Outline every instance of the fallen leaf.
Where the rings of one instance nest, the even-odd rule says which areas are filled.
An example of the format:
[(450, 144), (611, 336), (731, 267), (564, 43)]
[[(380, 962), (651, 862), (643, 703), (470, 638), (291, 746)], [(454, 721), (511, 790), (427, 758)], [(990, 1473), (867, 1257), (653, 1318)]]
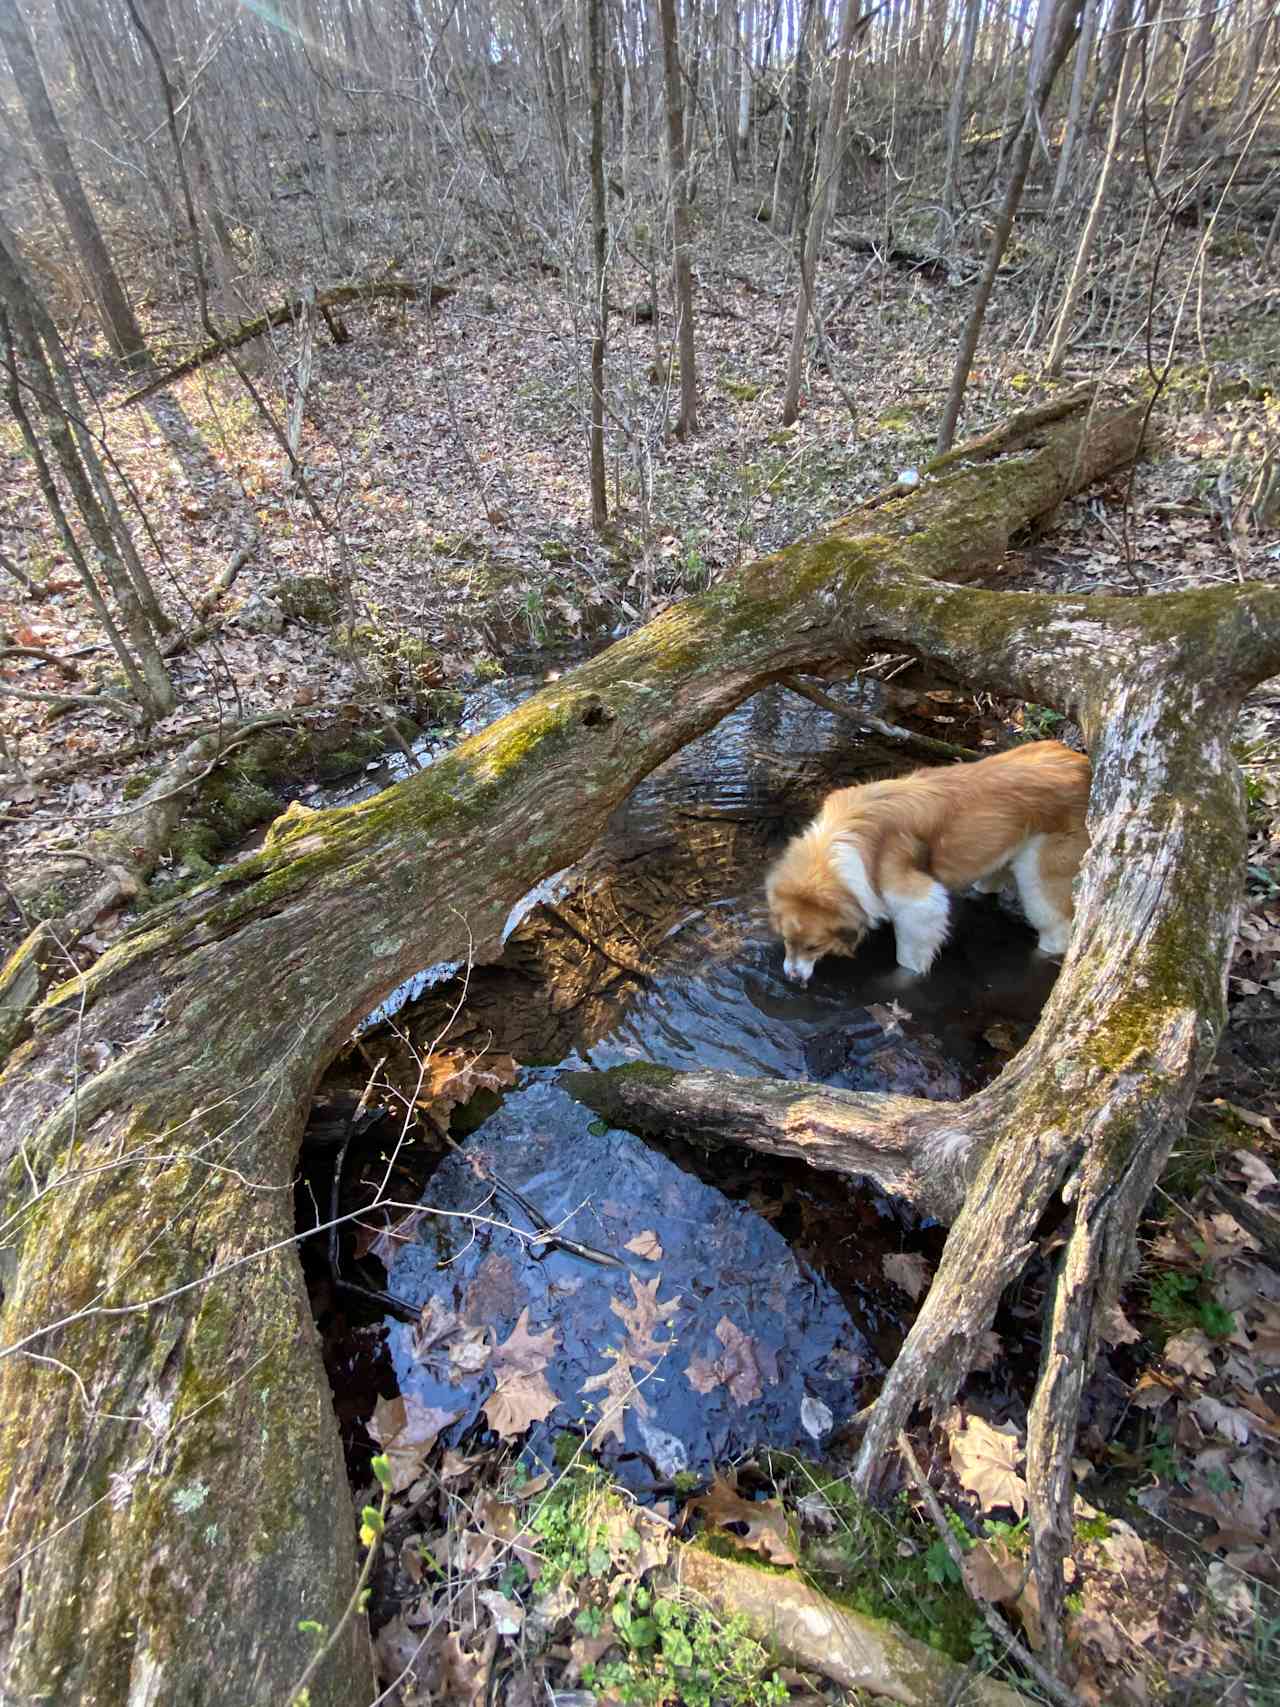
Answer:
[(728, 1481), (717, 1475), (706, 1494), (689, 1502), (682, 1514), (682, 1524), (688, 1514), (700, 1515), (708, 1527), (728, 1533), (738, 1545), (757, 1552), (774, 1564), (787, 1565), (797, 1562), (790, 1540), (785, 1513), (779, 1500), (749, 1501), (741, 1497)]
[(589, 1444), (595, 1446), (612, 1437), (621, 1445), (625, 1440), (625, 1413), (633, 1407), (639, 1414), (648, 1415), (651, 1408), (640, 1390), (632, 1370), (632, 1360), (624, 1348), (609, 1348), (604, 1354), (611, 1364), (607, 1369), (589, 1378), (579, 1390), (583, 1396), (593, 1392), (601, 1392), (606, 1396), (601, 1403), (600, 1414), (588, 1437)]
[(450, 1116), (454, 1108), (466, 1103), (481, 1090), (498, 1091), (514, 1083), (518, 1074), (518, 1064), (509, 1055), (485, 1055), (474, 1059), (446, 1054), (432, 1054), (422, 1063), (420, 1080), (414, 1100), (415, 1104), (441, 1134), (447, 1133)]
[(1242, 1444), (1248, 1441), (1255, 1420), (1246, 1410), (1228, 1405), (1213, 1397), (1205, 1395), (1194, 1401), (1191, 1407), (1192, 1413), (1206, 1430), (1220, 1434), (1225, 1438)]
[(520, 1604), (494, 1590), (481, 1590), (477, 1597), (489, 1610), (493, 1619), (493, 1626), (499, 1635), (510, 1636), (517, 1634), (523, 1625), (524, 1611)]
[(887, 1279), (900, 1287), (913, 1301), (919, 1298), (927, 1289), (932, 1276), (932, 1267), (921, 1255), (913, 1253), (896, 1253), (882, 1258), (882, 1270)]
[(1112, 1303), (1101, 1312), (1099, 1327), (1099, 1336), (1105, 1343), (1115, 1346), (1134, 1343), (1140, 1340), (1141, 1336), (1138, 1330), (1131, 1324), (1118, 1304)]
[(437, 1407), (426, 1406), (411, 1395), (402, 1395), (390, 1400), (379, 1399), (367, 1427), (389, 1461), (392, 1493), (398, 1493), (409, 1487), (420, 1475), (427, 1457), (441, 1432), (461, 1416), (461, 1411), (447, 1412)]
[(1261, 1131), (1271, 1138), (1280, 1141), (1280, 1136), (1271, 1118), (1252, 1112), (1221, 1098), (1213, 1100), (1212, 1106), (1222, 1109), (1250, 1128)]
[(762, 1377), (754, 1342), (727, 1317), (722, 1317), (715, 1330), (717, 1337), (725, 1347), (725, 1356), (718, 1361), (724, 1383), (735, 1403), (742, 1406), (761, 1398), (763, 1391)]
[(834, 1421), (832, 1411), (821, 1401), (805, 1390), (801, 1403), (801, 1422), (804, 1429), (815, 1441), (820, 1439), (832, 1429)]
[(626, 1250), (643, 1259), (660, 1260), (664, 1254), (656, 1233), (650, 1229), (638, 1234), (624, 1246)]
[(475, 1375), (485, 1368), (489, 1362), (492, 1352), (487, 1329), (480, 1327), (471, 1327), (463, 1330), (448, 1348), (448, 1360), (451, 1378), (456, 1385), (457, 1379)]
[(1026, 1507), (1027, 1486), (1015, 1467), (1022, 1453), (1017, 1430), (1009, 1423), (997, 1429), (979, 1416), (971, 1416), (965, 1425), (950, 1435), (952, 1465), (960, 1482), (978, 1497), (984, 1510), (1007, 1505), (1020, 1519)]
[(558, 1330), (552, 1325), (538, 1334), (531, 1334), (528, 1327), (529, 1307), (522, 1311), (509, 1339), (494, 1349), (492, 1356), (497, 1385), (483, 1406), (490, 1425), (505, 1440), (522, 1433), (536, 1421), (545, 1420), (559, 1403), (558, 1395), (551, 1389), (543, 1372), (559, 1338)]
[(610, 1300), (611, 1311), (622, 1320), (627, 1331), (628, 1348), (633, 1361), (650, 1361), (665, 1355), (673, 1342), (669, 1339), (658, 1342), (653, 1336), (658, 1328), (667, 1324), (681, 1302), (681, 1295), (660, 1304), (657, 1297), (662, 1276), (654, 1276), (650, 1282), (641, 1282), (633, 1272), (629, 1277), (634, 1301), (630, 1304), (616, 1296)]
[(1201, 1379), (1209, 1379), (1214, 1371), (1212, 1348), (1206, 1335), (1198, 1329), (1191, 1329), (1170, 1338), (1164, 1348), (1163, 1361), (1191, 1376)]

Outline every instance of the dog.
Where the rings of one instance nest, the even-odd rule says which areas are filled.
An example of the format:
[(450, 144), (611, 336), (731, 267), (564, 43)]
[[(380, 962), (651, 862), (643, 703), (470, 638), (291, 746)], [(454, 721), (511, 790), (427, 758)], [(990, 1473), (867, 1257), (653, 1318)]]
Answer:
[(910, 973), (926, 974), (949, 933), (951, 894), (972, 886), (989, 893), (998, 890), (1012, 870), (1027, 920), (1038, 933), (1040, 951), (1058, 958), (1068, 947), (1073, 913), (1072, 883), (1088, 845), (1085, 818), (1091, 775), (1089, 760), (1056, 741), (1040, 741), (954, 767), (920, 769), (900, 778), (837, 790), (827, 797), (814, 821), (792, 840), (768, 874), (765, 886), (772, 926), (784, 941), (786, 977), (805, 985), (818, 961), (828, 954), (852, 954), (870, 927), (890, 920), (895, 927), (898, 965)]

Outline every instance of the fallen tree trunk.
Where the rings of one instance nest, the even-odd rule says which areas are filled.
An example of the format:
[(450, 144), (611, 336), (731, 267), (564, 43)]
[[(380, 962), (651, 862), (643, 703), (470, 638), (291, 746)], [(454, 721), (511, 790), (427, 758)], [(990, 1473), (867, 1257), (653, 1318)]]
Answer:
[[(956, 1376), (1000, 1286), (1025, 1259), (1035, 1197), (1073, 1171), (1080, 1222), (1125, 1250), (1165, 1137), (1221, 1021), (1221, 970), (1234, 904), (1241, 802), (1225, 734), (1242, 692), (1280, 663), (1280, 591), (1256, 588), (1139, 601), (1004, 595), (939, 582), (991, 562), (1013, 532), (1137, 451), (1140, 410), (1097, 417), (1064, 403), (1062, 420), (1003, 437), (997, 466), (952, 462), (944, 473), (689, 600), (553, 684), (437, 764), (367, 802), (282, 823), (266, 847), (146, 918), (86, 974), (49, 994), (0, 1079), (0, 1147), (15, 1275), (5, 1304), (0, 1372), (0, 1570), (6, 1573), (0, 1640), (4, 1685), (17, 1701), (234, 1703), (283, 1699), (310, 1653), (298, 1619), (334, 1626), (354, 1582), (351, 1503), (292, 1236), (292, 1176), (302, 1121), (319, 1073), (360, 1019), (422, 966), (496, 956), (514, 904), (542, 879), (588, 851), (615, 806), (650, 770), (760, 688), (792, 672), (846, 673), (870, 647), (910, 648), (961, 677), (1082, 714), (1095, 748), (1094, 852), (1085, 875), (1081, 925), (1046, 1024), (985, 1097), (989, 1117), (957, 1140), (970, 1186), (937, 1281), (883, 1401), (891, 1420)], [(364, 1700), (368, 1654), (353, 1634), (312, 1689), (313, 1707)], [(946, 1324), (938, 1305), (962, 1262), (980, 1281)], [(1194, 720), (1175, 726), (1192, 690), (1154, 691), (1172, 678), (1198, 683)], [(1003, 1188), (1002, 1168), (1021, 1175), (1028, 1201)], [(937, 1368), (920, 1360), (925, 1340), (940, 1347)]]
[[(411, 301), (426, 294), (422, 286), (411, 280), (383, 278), (331, 287), (299, 298), (293, 298), (205, 343), (190, 354), (120, 400), (114, 407), (122, 408), (139, 402), (223, 355), (274, 329), (303, 319), (309, 309), (327, 316), (336, 308), (380, 300)], [(431, 306), (436, 306), (456, 293), (456, 286), (434, 282), (429, 288)]]

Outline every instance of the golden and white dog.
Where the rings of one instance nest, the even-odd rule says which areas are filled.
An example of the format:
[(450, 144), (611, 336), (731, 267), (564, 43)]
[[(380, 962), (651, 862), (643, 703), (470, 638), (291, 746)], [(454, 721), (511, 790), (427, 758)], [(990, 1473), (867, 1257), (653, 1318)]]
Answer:
[(926, 973), (948, 935), (951, 893), (974, 885), (988, 892), (999, 889), (1011, 868), (1026, 917), (1039, 934), (1039, 949), (1055, 957), (1065, 952), (1071, 932), (1073, 880), (1089, 842), (1084, 826), (1091, 774), (1089, 760), (1055, 741), (1022, 745), (970, 764), (919, 770), (898, 779), (841, 789), (828, 796), (812, 824), (793, 839), (766, 878), (771, 923), (784, 940), (786, 976), (804, 984), (824, 954), (851, 954), (870, 927), (890, 920), (895, 927), (898, 965), (914, 973)]

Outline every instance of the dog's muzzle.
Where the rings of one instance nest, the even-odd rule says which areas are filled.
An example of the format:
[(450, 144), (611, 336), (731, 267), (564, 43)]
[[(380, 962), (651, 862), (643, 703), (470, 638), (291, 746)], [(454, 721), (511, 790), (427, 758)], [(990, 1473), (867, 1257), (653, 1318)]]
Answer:
[(813, 958), (795, 957), (788, 955), (784, 960), (784, 973), (789, 980), (805, 985), (809, 982), (816, 962)]

